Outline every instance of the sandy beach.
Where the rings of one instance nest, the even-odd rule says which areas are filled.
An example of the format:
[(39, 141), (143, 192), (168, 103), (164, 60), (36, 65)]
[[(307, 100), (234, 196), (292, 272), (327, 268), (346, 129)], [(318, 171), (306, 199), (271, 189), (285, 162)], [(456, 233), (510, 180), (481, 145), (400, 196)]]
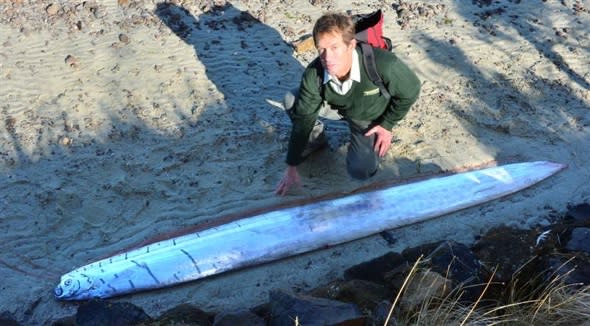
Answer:
[[(0, 0), (0, 273), (1, 281), (0, 312), (8, 312), (25, 325), (43, 325), (76, 312), (76, 303), (55, 301), (53, 289), (64, 272), (143, 242), (235, 214), (330, 194), (346, 194), (375, 183), (398, 182), (493, 164), (543, 160), (567, 164), (569, 168), (534, 187), (506, 198), (419, 224), (390, 231), (397, 241), (393, 245), (378, 235), (331, 248), (166, 289), (135, 294), (112, 300), (133, 302), (153, 316), (182, 303), (192, 303), (207, 311), (255, 306), (267, 300), (271, 288), (309, 289), (339, 275), (345, 268), (391, 251), (443, 239), (469, 243), (486, 230), (503, 224), (525, 228), (547, 223), (546, 216), (566, 209), (569, 204), (590, 202), (590, 4), (586, 1), (450, 1), (339, 1), (335, 0), (209, 1), (54, 1)], [(304, 67), (316, 56), (314, 51), (296, 52), (292, 44), (310, 32), (316, 18), (328, 10), (368, 13), (381, 7), (385, 16), (385, 35), (393, 40), (395, 53), (414, 69), (423, 83), (421, 97), (394, 132), (395, 141), (374, 179), (358, 182), (347, 176), (345, 162), (348, 134), (346, 123), (327, 121), (330, 148), (311, 157), (299, 168), (304, 186), (281, 198), (273, 194), (284, 170), (290, 123), (280, 104), (285, 92), (297, 86)]]

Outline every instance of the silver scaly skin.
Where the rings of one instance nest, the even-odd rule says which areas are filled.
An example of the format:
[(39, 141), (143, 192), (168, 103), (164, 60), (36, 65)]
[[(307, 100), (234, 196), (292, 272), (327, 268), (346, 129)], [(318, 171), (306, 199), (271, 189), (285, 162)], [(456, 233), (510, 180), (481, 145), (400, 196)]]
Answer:
[(264, 213), (198, 232), (158, 242), (83, 266), (64, 275), (54, 291), (56, 298), (63, 300), (80, 300), (111, 297), (133, 292), (164, 287), (202, 278), (229, 270), (274, 260), (354, 240), (387, 230), (419, 222), (473, 206), (508, 195), (533, 185), (565, 168), (562, 164), (540, 161), (512, 164), (456, 174), (359, 194)]

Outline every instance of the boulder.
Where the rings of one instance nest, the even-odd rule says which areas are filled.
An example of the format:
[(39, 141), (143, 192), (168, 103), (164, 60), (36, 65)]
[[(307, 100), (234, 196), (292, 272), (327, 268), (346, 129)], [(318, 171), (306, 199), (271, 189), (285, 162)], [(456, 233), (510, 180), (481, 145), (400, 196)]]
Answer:
[(289, 326), (301, 324), (302, 325), (359, 325), (365, 325), (366, 319), (362, 314), (357, 305), (328, 299), (309, 296), (291, 294), (283, 290), (272, 290), (269, 295), (271, 317), (269, 325), (274, 326)]
[(240, 310), (232, 311), (227, 311), (217, 314), (214, 319), (213, 326), (233, 326), (238, 325), (261, 326), (265, 326), (266, 324), (265, 320), (249, 310), (245, 309)]
[(532, 249), (536, 239), (536, 233), (529, 230), (523, 230), (502, 226), (490, 230), (477, 241), (471, 248), (481, 262), (489, 271), (496, 269), (494, 280), (500, 282), (507, 283), (512, 279), (513, 275), (529, 262), (533, 254)]
[(349, 280), (355, 279), (364, 280), (376, 283), (384, 284), (386, 274), (398, 266), (405, 264), (405, 260), (400, 253), (390, 252), (382, 256), (360, 264), (354, 266), (348, 269), (344, 273), (344, 279)]
[(344, 281), (336, 281), (332, 282), (327, 285), (315, 289), (309, 294), (315, 297), (319, 297), (349, 303), (353, 303), (360, 307), (362, 311), (371, 311), (375, 309), (378, 304), (384, 300), (389, 300), (394, 294), (385, 285), (363, 280), (348, 280)]
[[(160, 325), (181, 325), (185, 324), (196, 325), (201, 325), (203, 326), (212, 325), (214, 316), (210, 314), (203, 311), (196, 306), (189, 304), (181, 304), (171, 309), (166, 311), (160, 315), (160, 317), (153, 321), (153, 326)], [(152, 325), (147, 323), (146, 326)]]
[(99, 300), (91, 300), (79, 306), (76, 315), (76, 325), (81, 326), (101, 326), (105, 325), (114, 326), (121, 326), (134, 325), (143, 322), (151, 321), (151, 319), (142, 309), (130, 303), (125, 302), (115, 303), (109, 301)]
[(590, 255), (590, 228), (583, 227), (579, 227), (572, 230), (571, 236), (570, 240), (566, 243), (565, 249), (570, 252), (579, 251), (583, 252)]

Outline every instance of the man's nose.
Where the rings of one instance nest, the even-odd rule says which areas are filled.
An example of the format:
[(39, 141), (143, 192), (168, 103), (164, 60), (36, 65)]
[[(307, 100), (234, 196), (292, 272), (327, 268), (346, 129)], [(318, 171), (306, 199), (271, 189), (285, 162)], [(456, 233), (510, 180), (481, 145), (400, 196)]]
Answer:
[(321, 59), (322, 57), (323, 61), (328, 62), (333, 58), (333, 53), (331, 51), (327, 50), (326, 50), (321, 54)]

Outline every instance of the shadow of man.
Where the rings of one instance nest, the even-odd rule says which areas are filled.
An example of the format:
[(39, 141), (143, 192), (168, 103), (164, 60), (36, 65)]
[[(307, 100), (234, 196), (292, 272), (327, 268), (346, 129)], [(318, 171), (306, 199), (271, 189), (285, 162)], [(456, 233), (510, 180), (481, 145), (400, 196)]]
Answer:
[(288, 119), (282, 110), (273, 109), (266, 100), (270, 98), (281, 102), (286, 91), (297, 85), (304, 68), (292, 55), (292, 49), (275, 29), (266, 25), (249, 13), (238, 9), (227, 2), (225, 6), (215, 6), (197, 17), (193, 16), (186, 8), (170, 3), (158, 3), (156, 10), (157, 16), (182, 40), (193, 47), (198, 58), (205, 67), (207, 76), (224, 96), (225, 101), (231, 112), (233, 121), (242, 128), (259, 128), (270, 125), (289, 125)]

